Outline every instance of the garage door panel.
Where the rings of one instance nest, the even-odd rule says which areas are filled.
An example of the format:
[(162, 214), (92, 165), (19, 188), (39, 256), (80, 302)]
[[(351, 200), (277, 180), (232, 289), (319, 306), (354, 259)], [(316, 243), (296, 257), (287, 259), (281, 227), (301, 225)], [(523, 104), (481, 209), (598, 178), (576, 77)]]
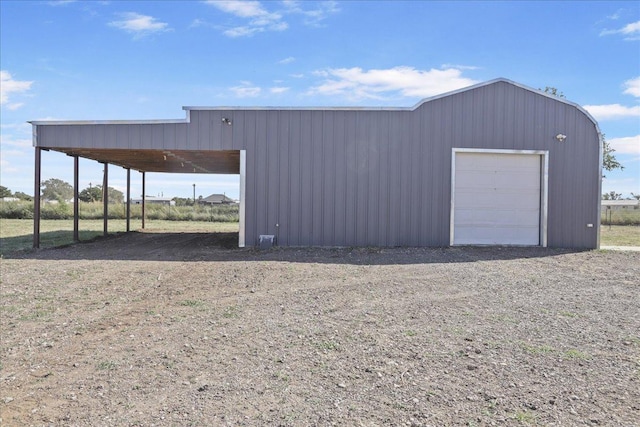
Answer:
[(492, 191), (479, 191), (477, 192), (461, 192), (456, 201), (456, 209), (503, 209), (507, 208), (518, 209), (534, 209), (539, 210), (539, 206), (538, 191), (529, 193), (529, 197), (522, 197), (522, 192), (515, 191), (504, 194), (496, 194)]
[[(498, 154), (474, 153), (457, 153), (456, 162), (456, 170), (460, 171), (469, 170), (493, 170), (516, 171), (523, 171), (527, 170), (534, 171), (539, 171), (540, 165), (540, 156), (527, 154), (506, 154), (502, 153)], [(502, 156), (499, 158), (494, 156)]]
[(495, 182), (496, 177), (494, 173), (483, 172), (479, 171), (468, 171), (463, 175), (461, 175), (458, 184), (462, 188), (469, 188), (473, 189), (482, 188), (493, 187)]
[(530, 245), (539, 243), (531, 243), (532, 241), (539, 242), (539, 235), (538, 228), (495, 227), (461, 227), (462, 237), (456, 240), (456, 244), (483, 245)]
[(495, 226), (498, 221), (500, 225), (509, 226), (517, 226), (538, 228), (539, 218), (539, 211), (536, 209), (523, 209), (515, 210), (505, 209), (501, 210), (497, 209), (462, 209), (457, 212), (454, 224), (456, 226), (464, 226), (470, 224), (487, 227), (491, 226)]
[(520, 172), (516, 171), (478, 171), (474, 170), (466, 171), (460, 171), (456, 168), (459, 174), (456, 178), (456, 186), (461, 189), (467, 188), (472, 189), (489, 189), (498, 187), (501, 189), (512, 189), (516, 190), (531, 189), (540, 190), (539, 171), (524, 171)]
[(454, 187), (454, 244), (491, 244), (536, 245), (540, 244), (541, 156), (537, 154), (521, 154), (458, 152), (455, 154)]

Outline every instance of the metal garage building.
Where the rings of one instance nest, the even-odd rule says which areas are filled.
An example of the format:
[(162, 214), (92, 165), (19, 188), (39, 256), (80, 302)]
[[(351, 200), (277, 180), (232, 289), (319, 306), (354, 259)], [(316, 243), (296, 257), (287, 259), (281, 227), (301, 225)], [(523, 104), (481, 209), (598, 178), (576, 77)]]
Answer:
[[(240, 174), (240, 246), (256, 246), (261, 235), (274, 235), (280, 246), (383, 246), (522, 245), (581, 248), (599, 247), (601, 160), (601, 137), (596, 121), (578, 105), (502, 78), (427, 99), (412, 108), (236, 108), (184, 107), (187, 116), (185, 120), (151, 121), (32, 122), (36, 157), (36, 195), (39, 191), (41, 149), (58, 151), (77, 156), (144, 172), (225, 173)], [(35, 246), (40, 222), (36, 214), (34, 242)]]

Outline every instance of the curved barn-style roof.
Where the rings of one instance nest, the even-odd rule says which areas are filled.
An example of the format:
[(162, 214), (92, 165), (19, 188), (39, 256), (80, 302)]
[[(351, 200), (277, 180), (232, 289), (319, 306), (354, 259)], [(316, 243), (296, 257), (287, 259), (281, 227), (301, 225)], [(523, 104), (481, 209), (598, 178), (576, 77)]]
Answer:
[(232, 112), (237, 111), (338, 111), (383, 112), (398, 111), (413, 112), (430, 103), (459, 94), (500, 83), (505, 83), (573, 107), (590, 119), (600, 134), (597, 122), (587, 111), (577, 104), (504, 78), (498, 78), (493, 80), (423, 99), (412, 107), (227, 107), (185, 106), (186, 117), (182, 119), (154, 120), (90, 120), (30, 121), (34, 128), (33, 135), (33, 146), (39, 147), (136, 170), (147, 172), (224, 174), (239, 174), (238, 163), (239, 154), (237, 150), (213, 150), (203, 146), (190, 143), (192, 135), (201, 139), (199, 133), (218, 130), (221, 138), (228, 136), (230, 128), (226, 128), (222, 122), (205, 126), (199, 124), (198, 130), (190, 127), (192, 114), (202, 111)]

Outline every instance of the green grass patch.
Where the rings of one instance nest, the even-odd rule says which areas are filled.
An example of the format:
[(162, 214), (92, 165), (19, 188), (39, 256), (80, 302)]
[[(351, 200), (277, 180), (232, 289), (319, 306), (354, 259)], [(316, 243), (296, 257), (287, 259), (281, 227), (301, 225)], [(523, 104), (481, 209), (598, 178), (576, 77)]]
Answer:
[(560, 316), (565, 317), (573, 318), (579, 316), (575, 313), (566, 311), (561, 311), (559, 314)]
[(536, 419), (536, 415), (532, 413), (527, 411), (517, 411), (513, 416), (514, 419), (520, 423), (524, 424), (528, 424), (535, 423)]
[(525, 342), (521, 342), (520, 344), (523, 349), (527, 352), (533, 354), (547, 354), (555, 352), (555, 349), (545, 344), (539, 345), (533, 345)]
[(225, 318), (237, 318), (239, 315), (239, 310), (237, 306), (229, 306), (224, 309), (222, 316)]
[(610, 226), (606, 225), (602, 225), (600, 235), (601, 240), (600, 242), (601, 246), (640, 246), (640, 226), (636, 225), (629, 225), (625, 226), (617, 225)]
[[(9, 219), (1, 218), (0, 223), (0, 255), (15, 251), (31, 249), (33, 244), (33, 219)], [(192, 221), (147, 220), (145, 224), (145, 231), (154, 232), (201, 232), (205, 233), (224, 232), (237, 232), (239, 228), (239, 223), (222, 223), (214, 222)], [(40, 246), (44, 248), (68, 245), (73, 243), (73, 220), (41, 220), (40, 227)], [(104, 221), (100, 220), (79, 220), (79, 236), (81, 241), (86, 241), (103, 235)], [(108, 220), (108, 233), (126, 232), (126, 220)], [(140, 230), (142, 225), (140, 220), (130, 220), (130, 230)]]
[(568, 350), (563, 353), (566, 358), (570, 359), (574, 359), (585, 360), (590, 358), (591, 357), (587, 354), (581, 351), (575, 349), (572, 349)]
[(603, 209), (601, 216), (601, 223), (603, 226), (611, 224), (614, 225), (633, 225), (640, 226), (640, 209), (621, 209), (611, 210)]
[(340, 349), (339, 344), (333, 341), (323, 341), (318, 343), (317, 342), (317, 347), (320, 349), (327, 351), (337, 351)]
[(183, 306), (192, 307), (200, 307), (204, 305), (204, 302), (200, 300), (184, 300), (179, 303), (179, 305)]
[(116, 369), (117, 365), (115, 362), (111, 361), (100, 361), (95, 367), (99, 370), (112, 370)]

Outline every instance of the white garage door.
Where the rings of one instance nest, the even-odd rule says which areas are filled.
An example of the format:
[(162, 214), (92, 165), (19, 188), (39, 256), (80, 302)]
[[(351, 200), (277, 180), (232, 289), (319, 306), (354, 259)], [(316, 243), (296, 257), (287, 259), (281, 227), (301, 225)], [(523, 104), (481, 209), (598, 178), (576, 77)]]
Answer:
[(517, 154), (477, 152), (454, 152), (454, 181), (453, 244), (506, 245), (540, 245), (541, 183), (541, 154)]

